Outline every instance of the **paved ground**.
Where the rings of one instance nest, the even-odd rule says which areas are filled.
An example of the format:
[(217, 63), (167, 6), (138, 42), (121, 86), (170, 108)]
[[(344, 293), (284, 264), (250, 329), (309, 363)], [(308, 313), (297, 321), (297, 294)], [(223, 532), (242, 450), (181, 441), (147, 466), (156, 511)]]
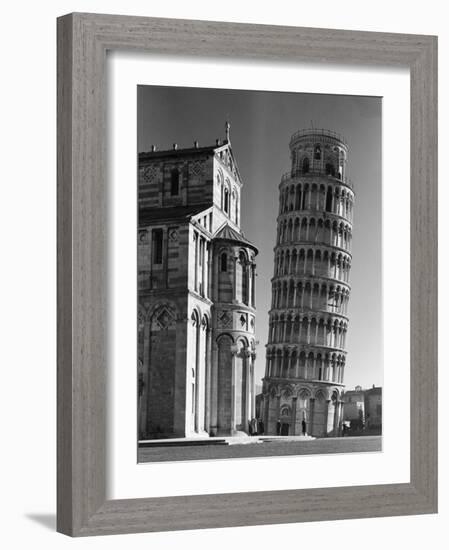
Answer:
[(296, 439), (279, 439), (273, 438), (265, 442), (250, 444), (214, 445), (185, 446), (181, 444), (177, 446), (144, 447), (138, 449), (138, 462), (152, 462), (212, 459), (258, 457), (290, 455), (326, 454), (337, 453), (368, 452), (378, 452), (382, 450), (382, 436), (364, 436), (362, 437), (348, 437), (316, 439), (312, 440)]

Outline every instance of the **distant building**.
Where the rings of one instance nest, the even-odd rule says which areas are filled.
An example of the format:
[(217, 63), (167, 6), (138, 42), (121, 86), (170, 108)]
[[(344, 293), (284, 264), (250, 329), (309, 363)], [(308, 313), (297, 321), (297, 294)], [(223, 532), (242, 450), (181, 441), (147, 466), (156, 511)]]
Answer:
[(343, 413), (343, 420), (351, 431), (360, 431), (364, 430), (367, 433), (381, 433), (382, 427), (382, 388), (374, 386), (370, 389), (364, 389), (360, 386), (356, 386), (354, 390), (345, 391), (342, 396), (344, 404)]
[(356, 386), (354, 390), (345, 391), (343, 395), (344, 406), (343, 421), (349, 423), (350, 428), (362, 429), (365, 422), (365, 392), (360, 386)]
[(240, 225), (242, 182), (231, 146), (227, 124), (225, 141), (201, 148), (197, 143), (187, 149), (155, 150), (139, 154), (138, 300), (139, 437), (143, 439), (246, 434), (250, 420), (255, 417), (254, 367), (255, 363), (255, 267), (256, 247), (243, 236)]
[(365, 416), (366, 428), (370, 430), (378, 430), (382, 428), (382, 388), (373, 385), (371, 389), (365, 391)]

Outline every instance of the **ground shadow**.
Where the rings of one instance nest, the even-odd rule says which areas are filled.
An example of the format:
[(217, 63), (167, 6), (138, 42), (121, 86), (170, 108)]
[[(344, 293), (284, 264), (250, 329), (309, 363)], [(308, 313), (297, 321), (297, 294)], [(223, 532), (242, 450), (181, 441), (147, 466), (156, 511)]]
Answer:
[(55, 531), (56, 529), (56, 514), (40, 514), (30, 513), (25, 515), (25, 517), (41, 525), (50, 530)]

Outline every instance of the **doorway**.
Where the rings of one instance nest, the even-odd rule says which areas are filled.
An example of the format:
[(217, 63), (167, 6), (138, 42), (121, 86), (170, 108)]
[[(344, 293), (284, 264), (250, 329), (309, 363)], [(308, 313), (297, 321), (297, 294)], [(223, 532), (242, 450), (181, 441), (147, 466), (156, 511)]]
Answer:
[(282, 422), (281, 427), (280, 435), (285, 436), (289, 435), (289, 424), (287, 423), (283, 423)]

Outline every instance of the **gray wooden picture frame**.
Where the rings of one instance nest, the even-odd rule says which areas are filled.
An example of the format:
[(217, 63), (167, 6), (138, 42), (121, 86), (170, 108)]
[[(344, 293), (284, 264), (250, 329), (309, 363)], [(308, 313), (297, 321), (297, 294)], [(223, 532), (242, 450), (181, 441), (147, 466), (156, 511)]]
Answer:
[[(58, 410), (57, 530), (73, 536), (222, 527), (432, 513), (437, 511), (437, 37), (431, 36), (381, 33), (76, 13), (58, 18)], [(108, 359), (107, 350), (107, 237), (106, 126), (106, 54), (107, 50), (133, 50), (141, 52), (210, 57), (389, 65), (409, 67), (411, 75), (411, 228), (411, 334), (410, 483), (394, 484), (117, 500), (106, 500), (106, 380)]]

